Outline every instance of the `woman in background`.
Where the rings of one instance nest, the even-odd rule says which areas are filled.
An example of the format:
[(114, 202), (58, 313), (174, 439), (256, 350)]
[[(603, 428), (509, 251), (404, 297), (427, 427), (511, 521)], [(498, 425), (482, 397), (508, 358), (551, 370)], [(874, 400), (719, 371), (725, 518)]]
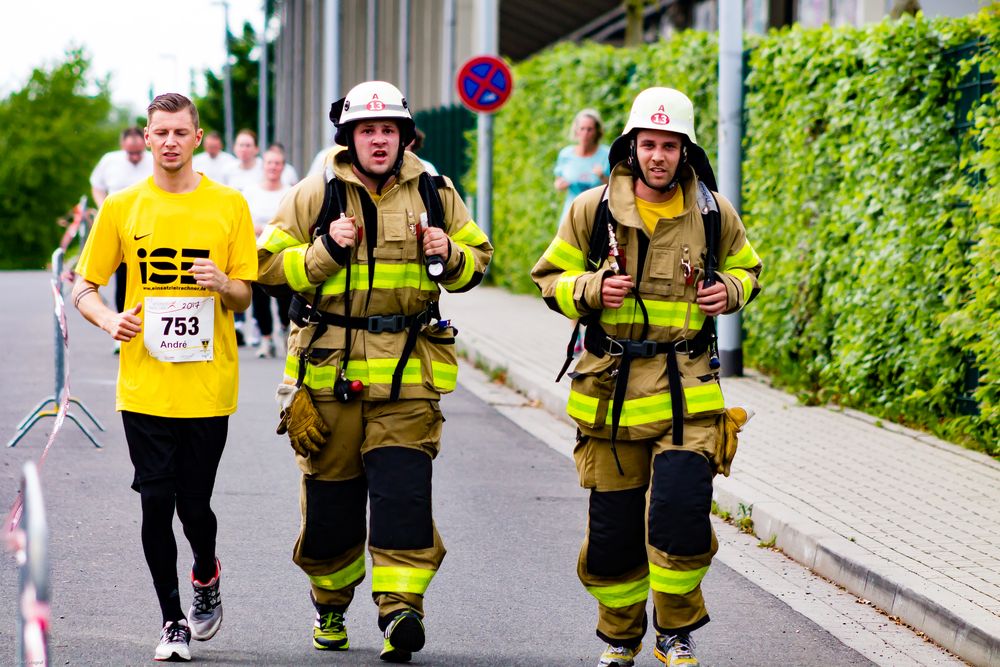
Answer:
[(574, 198), (586, 190), (608, 182), (610, 171), (608, 162), (609, 146), (599, 143), (603, 133), (602, 121), (598, 111), (588, 108), (578, 112), (574, 118), (569, 136), (577, 143), (564, 147), (559, 153), (554, 171), (555, 176), (554, 187), (558, 190), (566, 193), (563, 207), (557, 222), (562, 222)]
[[(566, 192), (563, 206), (556, 227), (565, 218), (575, 197), (588, 189), (607, 183), (610, 175), (609, 156), (609, 146), (599, 143), (603, 133), (603, 124), (599, 114), (596, 110), (588, 108), (579, 111), (574, 118), (570, 132), (570, 138), (576, 141), (575, 145), (566, 146), (560, 151), (554, 170), (555, 177), (554, 186), (557, 190)], [(575, 343), (575, 353), (582, 352), (582, 333)]]

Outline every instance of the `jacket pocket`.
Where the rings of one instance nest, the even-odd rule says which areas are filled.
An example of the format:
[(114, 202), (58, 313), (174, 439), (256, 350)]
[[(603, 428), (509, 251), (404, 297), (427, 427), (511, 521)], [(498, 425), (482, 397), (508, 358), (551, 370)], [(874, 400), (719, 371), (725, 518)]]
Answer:
[(713, 371), (709, 365), (709, 357), (707, 353), (692, 359), (682, 354), (677, 355), (681, 378), (684, 402), (684, 418), (701, 417), (723, 413), (724, 408), (724, 401), (720, 383), (718, 371)]
[(439, 328), (434, 324), (423, 328), (420, 333), (419, 344), (424, 386), (441, 394), (452, 392), (456, 388), (458, 371), (457, 356), (455, 346), (457, 330), (450, 326)]
[(612, 373), (613, 358), (609, 356), (599, 359), (585, 352), (583, 357), (574, 370), (569, 375), (572, 379), (571, 390), (567, 405), (567, 414), (582, 426), (592, 430), (602, 429), (609, 421), (609, 408), (615, 385), (615, 377)]
[(685, 291), (685, 279), (680, 264), (680, 249), (675, 247), (659, 247), (651, 245), (648, 252), (641, 289), (652, 294), (675, 296), (682, 296)]
[(410, 260), (416, 258), (416, 240), (415, 235), (410, 233), (407, 221), (407, 215), (405, 211), (386, 211), (381, 213), (378, 244), (373, 253), (375, 258), (387, 260)]

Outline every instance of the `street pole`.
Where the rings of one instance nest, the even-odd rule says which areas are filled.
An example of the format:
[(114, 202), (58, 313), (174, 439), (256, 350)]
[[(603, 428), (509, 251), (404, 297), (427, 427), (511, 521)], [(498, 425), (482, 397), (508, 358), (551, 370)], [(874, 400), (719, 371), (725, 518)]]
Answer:
[[(743, 0), (720, 0), (719, 11), (719, 81), (718, 102), (719, 110), (718, 143), (719, 190), (733, 205), (739, 214), (741, 207), (741, 185), (743, 85), (742, 59), (743, 49)], [(737, 313), (718, 317), (718, 342), (722, 376), (743, 376), (742, 331), (741, 315)]]
[[(491, 237), (492, 217), (493, 146), (493, 114), (480, 112), (478, 116), (477, 131), (477, 209), (476, 213), (477, 223), (487, 237)], [(498, 51), (497, 27), (498, 23), (498, 0), (482, 0), (480, 4), (480, 28), (481, 52), (486, 55), (496, 55)]]
[(269, 82), (268, 73), (269, 65), (267, 32), (269, 0), (263, 0), (262, 7), (262, 25), (257, 45), (260, 50), (259, 63), (258, 128), (259, 146), (268, 146), (269, 94)]
[(224, 119), (224, 134), (226, 150), (232, 152), (234, 139), (232, 94), (230, 52), (229, 48), (230, 36), (228, 17), (229, 5), (228, 0), (218, 0), (212, 4), (217, 4), (223, 6), (224, 14), (225, 54), (223, 87)]
[[(324, 89), (324, 105), (331, 105), (335, 101), (339, 99), (341, 86), (340, 77), (341, 64), (340, 59), (340, 0), (325, 0), (324, 5), (323, 53)], [(332, 134), (328, 133), (328, 137), (324, 137), (322, 147), (329, 147), (332, 143)], [(322, 113), (323, 117), (326, 117), (326, 113)], [(330, 106), (326, 106), (325, 112)], [(333, 127), (327, 124), (327, 128)]]

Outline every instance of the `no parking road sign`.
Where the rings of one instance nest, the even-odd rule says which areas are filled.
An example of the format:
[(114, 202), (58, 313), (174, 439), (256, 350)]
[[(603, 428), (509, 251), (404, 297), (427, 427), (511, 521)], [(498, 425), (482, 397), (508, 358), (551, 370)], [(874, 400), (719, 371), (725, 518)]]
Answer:
[(501, 59), (494, 56), (477, 56), (466, 62), (460, 70), (457, 79), (457, 89), (463, 104), (472, 111), (490, 113), (499, 109), (509, 98), (513, 88), (513, 77), (510, 69)]

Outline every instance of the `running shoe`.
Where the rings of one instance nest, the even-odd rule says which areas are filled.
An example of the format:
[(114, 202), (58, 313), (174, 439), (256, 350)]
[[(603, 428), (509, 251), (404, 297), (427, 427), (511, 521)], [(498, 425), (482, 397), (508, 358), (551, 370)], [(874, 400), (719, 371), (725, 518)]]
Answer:
[(385, 630), (383, 650), (380, 655), (380, 659), (387, 662), (399, 663), (410, 662), (413, 653), (418, 651), (424, 646), (425, 640), (424, 626), (419, 615), (415, 611), (407, 609), (401, 612), (392, 618)]
[(641, 643), (634, 647), (616, 646), (609, 643), (598, 663), (598, 667), (634, 667), (635, 663), (635, 658), (640, 652), (642, 647)]
[(182, 620), (167, 622), (163, 627), (160, 640), (155, 652), (154, 659), (158, 661), (191, 661), (191, 656), (189, 648), (191, 632), (186, 620)]
[(320, 604), (313, 599), (313, 603), (316, 609), (316, 615), (313, 632), (313, 647), (319, 650), (326, 650), (345, 651), (349, 649), (349, 641), (346, 630), (345, 619), (345, 612), (334, 606)]
[(215, 575), (208, 583), (203, 583), (195, 579), (193, 571), (191, 577), (194, 594), (193, 602), (188, 614), (191, 624), (191, 638), (200, 641), (206, 641), (212, 638), (217, 632), (223, 620), (223, 613), (220, 592), (221, 564), (217, 558)]
[(654, 655), (662, 662), (669, 667), (699, 667), (700, 663), (693, 653), (694, 643), (687, 633), (674, 635), (657, 635), (657, 640), (654, 650)]

